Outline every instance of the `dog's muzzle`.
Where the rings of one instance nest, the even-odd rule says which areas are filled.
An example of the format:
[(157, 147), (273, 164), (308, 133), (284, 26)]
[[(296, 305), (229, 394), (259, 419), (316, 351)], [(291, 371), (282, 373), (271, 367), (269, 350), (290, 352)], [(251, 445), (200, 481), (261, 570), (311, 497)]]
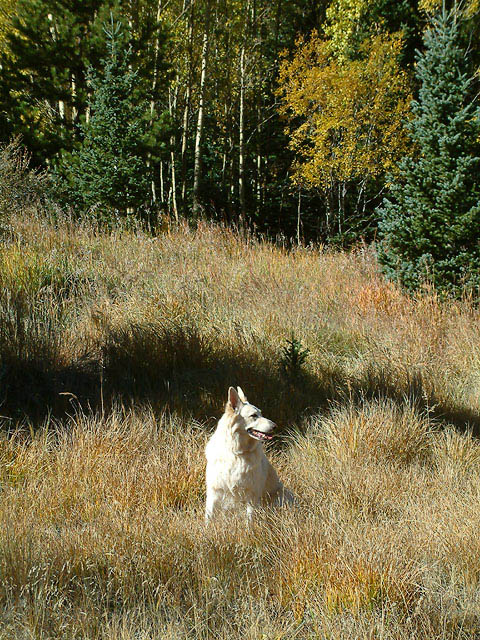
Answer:
[[(268, 441), (273, 439), (274, 435), (268, 432), (261, 431), (252, 427), (247, 429), (247, 432), (249, 436), (260, 441)], [(276, 426), (273, 422), (269, 430), (272, 431)]]

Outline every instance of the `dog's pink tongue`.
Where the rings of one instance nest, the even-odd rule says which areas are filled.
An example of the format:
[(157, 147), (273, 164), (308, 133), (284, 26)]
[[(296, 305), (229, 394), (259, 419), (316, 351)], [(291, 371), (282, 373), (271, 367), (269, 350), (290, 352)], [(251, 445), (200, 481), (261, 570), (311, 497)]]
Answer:
[(265, 434), (267, 433), (262, 433), (262, 437), (268, 440), (273, 439), (273, 435)]

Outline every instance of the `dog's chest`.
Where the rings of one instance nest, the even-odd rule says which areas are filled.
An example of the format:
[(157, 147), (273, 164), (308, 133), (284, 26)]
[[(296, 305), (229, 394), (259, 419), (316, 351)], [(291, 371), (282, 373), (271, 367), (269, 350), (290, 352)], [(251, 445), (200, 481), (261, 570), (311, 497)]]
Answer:
[(262, 493), (266, 478), (266, 471), (263, 456), (256, 454), (257, 455), (239, 456), (227, 456), (224, 458), (218, 458), (210, 463), (207, 472), (210, 471), (215, 479), (214, 482), (217, 488), (230, 493), (239, 495), (248, 494), (261, 495)]
[(247, 490), (251, 491), (263, 488), (264, 478), (263, 470), (260, 457), (256, 456), (251, 460), (246, 457), (237, 457), (230, 466), (227, 473), (227, 482), (231, 491), (242, 490)]

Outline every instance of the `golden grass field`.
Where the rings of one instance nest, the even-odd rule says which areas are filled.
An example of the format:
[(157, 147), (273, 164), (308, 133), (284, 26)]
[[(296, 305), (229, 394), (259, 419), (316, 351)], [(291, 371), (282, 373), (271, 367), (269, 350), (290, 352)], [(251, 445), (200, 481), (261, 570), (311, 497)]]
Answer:
[[(140, 231), (103, 232), (88, 224), (49, 220), (26, 212), (12, 215), (1, 224), (0, 286), (1, 436), (0, 449), (0, 639), (190, 639), (480, 638), (480, 445), (475, 436), (480, 426), (480, 313), (471, 300), (441, 301), (429, 290), (413, 300), (382, 279), (370, 248), (337, 253), (317, 248), (284, 249), (210, 225), (166, 227), (156, 238)], [(228, 385), (241, 385), (251, 400), (280, 425), (279, 439), (268, 451), (283, 481), (300, 498), (296, 509), (260, 513), (251, 528), (232, 518), (204, 527), (204, 443), (222, 412)], [(300, 369), (282, 371), (282, 350), (293, 335), (310, 354)]]

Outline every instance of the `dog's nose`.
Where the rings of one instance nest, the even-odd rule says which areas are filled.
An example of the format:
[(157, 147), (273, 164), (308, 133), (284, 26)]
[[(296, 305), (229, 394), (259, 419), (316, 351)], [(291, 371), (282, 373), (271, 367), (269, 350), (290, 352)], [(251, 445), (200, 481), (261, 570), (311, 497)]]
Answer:
[(269, 430), (273, 430), (277, 428), (277, 424), (272, 421), (269, 420)]

